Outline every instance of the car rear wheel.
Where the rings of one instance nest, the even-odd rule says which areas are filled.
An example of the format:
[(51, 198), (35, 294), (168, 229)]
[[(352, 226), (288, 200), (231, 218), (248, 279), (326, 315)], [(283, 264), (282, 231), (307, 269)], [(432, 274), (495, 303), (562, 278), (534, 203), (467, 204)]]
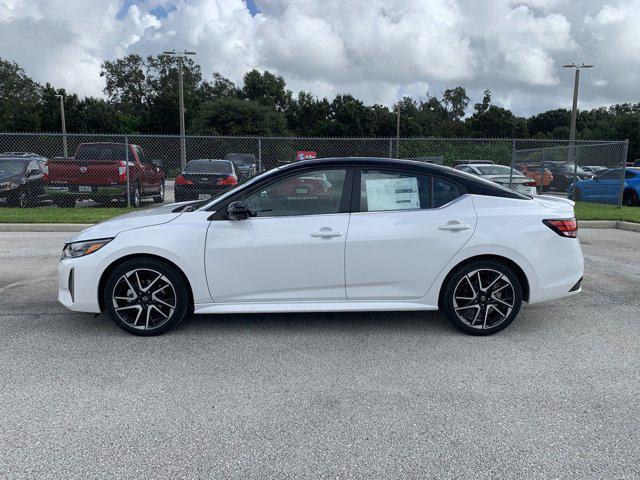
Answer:
[(108, 278), (104, 292), (104, 303), (111, 317), (120, 328), (132, 334), (140, 336), (152, 336), (162, 334), (177, 326), (186, 316), (191, 306), (187, 286), (181, 276), (170, 266), (160, 261), (140, 259), (135, 259), (126, 262), (114, 270)]
[(501, 262), (481, 260), (473, 262), (458, 269), (450, 275), (444, 289), (441, 301), (441, 307), (450, 322), (458, 329), (468, 334), (481, 336), (494, 334), (506, 328), (516, 317), (521, 307), (522, 301), (522, 288), (517, 276), (513, 271)]
[(628, 191), (623, 193), (623, 204), (626, 206), (640, 206), (640, 201), (638, 195), (635, 191)]

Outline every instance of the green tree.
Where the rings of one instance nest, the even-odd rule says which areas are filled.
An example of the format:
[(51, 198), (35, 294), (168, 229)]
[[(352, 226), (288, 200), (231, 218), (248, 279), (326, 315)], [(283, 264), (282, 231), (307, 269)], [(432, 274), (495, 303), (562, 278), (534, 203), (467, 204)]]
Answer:
[(290, 91), (286, 90), (286, 83), (283, 77), (265, 71), (261, 74), (259, 71), (254, 69), (244, 75), (244, 85), (242, 89), (242, 94), (243, 98), (254, 101), (266, 106), (271, 107), (278, 111), (285, 111), (291, 100), (292, 95)]
[(41, 128), (39, 111), (41, 98), (41, 86), (31, 79), (17, 63), (8, 61), (0, 58), (0, 131), (37, 131)]
[(233, 135), (278, 136), (287, 135), (286, 118), (283, 113), (274, 111), (273, 109), (254, 101), (247, 101), (235, 98), (221, 98), (208, 103), (202, 106), (193, 121), (189, 133), (207, 135)]

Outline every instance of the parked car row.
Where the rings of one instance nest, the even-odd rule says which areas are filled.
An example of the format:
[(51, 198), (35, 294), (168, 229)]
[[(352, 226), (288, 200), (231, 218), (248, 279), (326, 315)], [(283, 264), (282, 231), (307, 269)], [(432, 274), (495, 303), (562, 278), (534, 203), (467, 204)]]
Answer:
[[(161, 161), (148, 159), (142, 147), (134, 144), (103, 142), (79, 144), (73, 157), (60, 157), (48, 158), (29, 152), (6, 152), (0, 155), (0, 199), (5, 205), (21, 207), (37, 206), (46, 201), (52, 202), (61, 207), (74, 207), (77, 201), (92, 200), (101, 205), (106, 206), (116, 202), (122, 206), (128, 202), (134, 208), (139, 207), (145, 198), (161, 204), (165, 199), (165, 175)], [(229, 153), (224, 160), (196, 160), (188, 163), (186, 168), (176, 180), (176, 201), (182, 201), (203, 195), (208, 198), (251, 178), (257, 174), (258, 168), (254, 154)], [(202, 174), (215, 173), (208, 177)]]

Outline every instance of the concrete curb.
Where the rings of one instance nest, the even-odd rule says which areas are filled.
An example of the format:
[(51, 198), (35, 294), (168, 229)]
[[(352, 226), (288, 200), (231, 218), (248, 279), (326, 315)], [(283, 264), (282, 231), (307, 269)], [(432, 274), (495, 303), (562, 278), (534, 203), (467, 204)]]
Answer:
[[(17, 223), (0, 223), (0, 232), (78, 232), (91, 226), (94, 224), (79, 224), (57, 223), (35, 223), (31, 224)], [(617, 229), (636, 232), (640, 232), (640, 224), (636, 223), (620, 221), (579, 221), (579, 228), (590, 229)]]
[(578, 221), (579, 228), (592, 229), (616, 229), (636, 232), (640, 232), (640, 224), (631, 222), (621, 221)]
[(30, 224), (26, 223), (0, 223), (0, 232), (78, 232), (92, 226), (94, 224), (79, 224), (57, 223), (34, 223)]

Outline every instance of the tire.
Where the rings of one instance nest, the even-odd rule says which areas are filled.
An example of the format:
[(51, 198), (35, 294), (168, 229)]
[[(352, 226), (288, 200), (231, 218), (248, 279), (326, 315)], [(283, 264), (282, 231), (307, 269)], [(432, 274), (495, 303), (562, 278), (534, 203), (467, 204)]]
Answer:
[(582, 196), (581, 192), (579, 188), (575, 188), (574, 200), (577, 201), (582, 201)]
[(173, 267), (160, 260), (142, 259), (133, 259), (122, 264), (113, 271), (107, 280), (103, 294), (104, 304), (111, 317), (118, 326), (129, 333), (140, 336), (153, 336), (163, 334), (179, 325), (188, 315), (192, 308), (188, 288), (184, 279)]
[[(132, 208), (139, 208), (141, 204), (141, 192), (139, 184), (135, 183), (132, 188), (129, 197), (129, 206)], [(127, 204), (127, 197), (126, 194), (122, 201), (123, 204), (126, 208)]]
[[(512, 323), (516, 317), (522, 305), (522, 287), (516, 274), (508, 267), (499, 261), (485, 260), (477, 260), (459, 268), (449, 275), (443, 290), (440, 305), (443, 312), (454, 327), (467, 334), (479, 336), (492, 335), (502, 330)], [(485, 295), (481, 294), (481, 287), (484, 291)]]
[(9, 197), (8, 202), (7, 201), (9, 207), (25, 208), (29, 207), (32, 203), (29, 197), (29, 192), (24, 188), (20, 188), (19, 190)]
[(164, 181), (163, 181), (160, 186), (160, 191), (158, 196), (154, 196), (153, 199), (154, 203), (163, 203), (165, 198), (165, 185)]
[(76, 204), (76, 199), (72, 197), (53, 197), (52, 199), (53, 201), (58, 207), (63, 208), (75, 208)]
[(623, 193), (623, 205), (625, 206), (636, 207), (640, 206), (640, 200), (637, 193), (632, 190), (630, 190)]

